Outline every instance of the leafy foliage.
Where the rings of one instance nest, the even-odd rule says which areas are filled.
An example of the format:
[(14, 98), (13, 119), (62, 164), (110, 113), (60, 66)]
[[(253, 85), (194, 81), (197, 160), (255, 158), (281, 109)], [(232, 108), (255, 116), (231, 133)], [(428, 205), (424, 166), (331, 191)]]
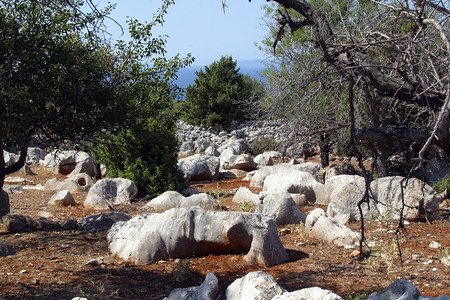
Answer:
[(252, 80), (247, 76), (240, 74), (237, 66), (237, 62), (233, 60), (231, 56), (223, 57), (218, 61), (213, 62), (210, 66), (206, 66), (204, 71), (196, 72), (197, 77), (194, 84), (187, 87), (186, 92), (186, 98), (183, 109), (183, 118), (189, 123), (196, 125), (214, 126), (223, 129), (228, 129), (233, 122), (241, 122), (247, 119), (242, 103), (248, 100), (260, 97), (261, 92), (261, 88), (258, 82)]
[(446, 178), (441, 180), (433, 184), (433, 189), (440, 193), (444, 192), (445, 190), (450, 189), (450, 178)]
[(89, 146), (98, 145), (93, 154), (108, 166), (111, 176), (127, 177), (135, 181), (141, 190), (151, 193), (157, 193), (169, 189), (180, 189), (187, 185), (177, 166), (177, 143), (174, 136), (175, 124), (172, 115), (172, 103), (179, 89), (172, 83), (178, 69), (192, 62), (192, 57), (167, 59), (163, 56), (165, 52), (165, 37), (154, 37), (151, 30), (156, 26), (163, 24), (167, 8), (175, 1), (165, 0), (150, 23), (142, 23), (132, 19), (128, 23), (131, 37), (130, 42), (118, 41), (114, 47), (102, 39), (101, 22), (113, 7), (109, 6), (103, 10), (97, 8), (91, 13), (82, 13), (83, 1), (47, 0), (27, 0), (9, 1), (1, 0), (0, 5), (0, 106), (0, 150), (10, 147), (21, 149), (21, 160), (11, 167), (6, 167), (2, 155), (0, 161), (0, 187), (5, 176), (23, 166), (29, 141), (32, 136), (44, 137), (55, 142), (61, 141), (88, 142)]
[[(166, 1), (162, 8), (153, 18), (153, 22), (149, 24), (142, 24), (134, 20), (130, 20), (129, 24), (132, 40), (127, 44), (119, 42), (118, 46), (120, 56), (117, 62), (119, 74), (115, 77), (122, 82), (117, 93), (127, 100), (127, 110), (121, 110), (122, 116), (126, 121), (115, 127), (102, 132), (103, 141), (96, 149), (96, 156), (108, 166), (109, 176), (125, 177), (134, 181), (141, 190), (151, 194), (158, 194), (168, 190), (181, 190), (187, 186), (184, 176), (177, 166), (177, 141), (175, 137), (175, 119), (173, 115), (173, 99), (179, 94), (179, 89), (172, 83), (179, 68), (190, 64), (192, 60), (189, 56), (183, 59), (176, 57), (168, 60), (163, 57), (153, 57), (164, 54), (165, 39), (161, 37), (152, 37), (151, 31), (154, 26), (163, 24), (163, 17), (171, 1)], [(133, 54), (133, 59), (129, 60), (129, 53)]]
[(71, 9), (66, 7), (65, 1), (35, 1), (22, 0), (18, 1), (0, 1), (0, 72), (1, 76), (0, 91), (1, 102), (0, 107), (0, 144), (4, 147), (23, 146), (33, 134), (45, 134), (54, 138), (59, 137), (74, 139), (91, 133), (100, 126), (105, 126), (114, 116), (116, 101), (111, 101), (114, 97), (108, 77), (112, 66), (113, 59), (107, 46), (94, 36), (85, 33), (89, 25), (88, 20), (82, 19)]

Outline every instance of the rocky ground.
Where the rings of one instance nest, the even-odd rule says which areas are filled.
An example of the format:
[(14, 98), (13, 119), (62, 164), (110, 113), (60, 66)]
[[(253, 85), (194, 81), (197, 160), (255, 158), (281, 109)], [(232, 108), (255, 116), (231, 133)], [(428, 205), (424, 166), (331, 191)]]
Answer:
[[(442, 220), (431, 222), (409, 222), (400, 240), (402, 257), (398, 256), (394, 233), (397, 223), (386, 220), (373, 221), (365, 225), (367, 238), (373, 249), (372, 257), (362, 261), (354, 260), (350, 254), (356, 249), (347, 249), (328, 244), (309, 236), (302, 225), (287, 226), (290, 233), (280, 236), (290, 258), (290, 262), (268, 268), (258, 267), (245, 262), (242, 255), (215, 255), (166, 261), (145, 265), (134, 265), (109, 254), (105, 237), (107, 232), (85, 232), (76, 230), (62, 231), (43, 231), (0, 235), (0, 239), (12, 246), (17, 254), (0, 258), (0, 299), (71, 299), (77, 296), (93, 299), (161, 299), (168, 295), (173, 288), (200, 285), (208, 272), (213, 272), (219, 280), (220, 299), (225, 299), (225, 290), (234, 280), (252, 271), (261, 270), (272, 275), (283, 288), (292, 291), (307, 287), (318, 286), (332, 291), (347, 299), (358, 299), (375, 291), (386, 288), (391, 282), (399, 278), (404, 278), (412, 282), (423, 295), (434, 296), (450, 293), (450, 267), (439, 260), (450, 247), (450, 230), (449, 211), (441, 210)], [(54, 207), (47, 204), (54, 192), (39, 190), (26, 190), (25, 194), (10, 194), (11, 214), (23, 214), (37, 220), (41, 215), (51, 219), (73, 218), (77, 220), (98, 213), (84, 208), (82, 204), (87, 194), (81, 193), (74, 195), (77, 205), (68, 207)], [(217, 182), (198, 183), (191, 185), (201, 191), (210, 192), (217, 197), (223, 209), (232, 210), (248, 209), (232, 202), (232, 194), (241, 186), (248, 186), (248, 182), (234, 179)], [(13, 174), (25, 178), (29, 181), (18, 185), (44, 184), (46, 180), (57, 176), (36, 167), (32, 169), (37, 175)], [(146, 202), (137, 202), (129, 206), (123, 206), (118, 209), (133, 216), (140, 213), (139, 209)], [(103, 258), (99, 264), (87, 264), (89, 260)], [(359, 230), (360, 222), (348, 225), (355, 230)], [(307, 213), (316, 207), (311, 205), (302, 209)]]

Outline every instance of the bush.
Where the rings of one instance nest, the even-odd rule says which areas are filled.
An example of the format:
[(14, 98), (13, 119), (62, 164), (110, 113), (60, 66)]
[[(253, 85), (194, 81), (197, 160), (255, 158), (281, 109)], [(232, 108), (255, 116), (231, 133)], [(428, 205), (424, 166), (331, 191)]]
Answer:
[(95, 153), (99, 160), (108, 167), (108, 177), (120, 177), (127, 178), (135, 182), (140, 192), (151, 194), (159, 194), (169, 190), (173, 190), (180, 191), (188, 186), (184, 176), (177, 166), (177, 141), (172, 130), (160, 128), (156, 124), (150, 127), (142, 127), (139, 131), (136, 127), (134, 130), (124, 130), (109, 137), (109, 139), (97, 147)]
[(437, 182), (432, 186), (434, 190), (435, 190), (440, 193), (444, 192), (446, 189), (450, 189), (450, 178), (445, 178), (447, 179), (443, 179)]

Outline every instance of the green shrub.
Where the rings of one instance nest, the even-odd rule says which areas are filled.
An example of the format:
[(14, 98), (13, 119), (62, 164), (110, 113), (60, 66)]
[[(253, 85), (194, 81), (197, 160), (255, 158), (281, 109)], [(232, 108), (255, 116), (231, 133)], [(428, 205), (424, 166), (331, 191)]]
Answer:
[(180, 259), (177, 264), (173, 267), (172, 272), (172, 278), (177, 281), (182, 281), (186, 280), (190, 276), (193, 271), (191, 267), (191, 262), (189, 259), (184, 262)]
[(445, 191), (446, 189), (450, 189), (450, 178), (446, 178), (438, 181), (432, 186), (437, 192), (441, 193)]
[(252, 202), (248, 202), (244, 201), (244, 203), (243, 201), (240, 207), (240, 210), (244, 212), (254, 212), (255, 208), (254, 209), (254, 204)]

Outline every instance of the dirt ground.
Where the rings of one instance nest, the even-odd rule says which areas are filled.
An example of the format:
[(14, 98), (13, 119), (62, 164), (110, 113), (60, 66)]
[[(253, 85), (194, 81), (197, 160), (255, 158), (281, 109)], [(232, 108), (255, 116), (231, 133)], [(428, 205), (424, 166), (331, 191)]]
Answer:
[[(243, 255), (213, 255), (165, 261), (144, 265), (134, 265), (110, 254), (106, 243), (106, 232), (85, 232), (77, 230), (59, 231), (43, 231), (0, 235), (0, 239), (13, 247), (17, 254), (9, 257), (0, 257), (0, 299), (71, 299), (78, 296), (90, 299), (161, 299), (168, 295), (174, 288), (200, 285), (208, 272), (214, 273), (219, 281), (220, 294), (219, 299), (225, 299), (225, 289), (236, 279), (252, 271), (261, 270), (272, 275), (281, 286), (289, 291), (316, 286), (330, 290), (347, 299), (362, 299), (370, 293), (384, 289), (394, 280), (404, 278), (412, 282), (423, 295), (434, 296), (450, 293), (450, 268), (438, 260), (450, 246), (450, 224), (448, 211), (441, 210), (442, 220), (431, 222), (408, 222), (405, 235), (401, 237), (402, 264), (395, 243), (395, 222), (384, 220), (369, 222), (366, 226), (367, 241), (373, 246), (373, 256), (361, 261), (352, 259), (351, 254), (355, 249), (347, 249), (326, 243), (309, 236), (302, 225), (287, 226), (291, 232), (280, 237), (289, 255), (289, 262), (268, 268), (252, 265), (243, 260)], [(78, 219), (99, 213), (82, 207), (86, 193), (73, 194), (78, 205), (67, 207), (55, 207), (46, 205), (54, 192), (38, 190), (26, 190), (25, 194), (10, 194), (11, 214), (23, 214), (37, 220), (44, 212), (53, 216), (48, 218), (57, 220), (67, 218)], [(192, 184), (195, 188), (217, 195), (223, 210), (240, 210), (240, 206), (232, 202), (232, 194), (241, 186), (248, 186), (248, 182), (236, 179), (217, 182)], [(35, 167), (33, 171), (39, 175), (14, 174), (30, 181), (17, 185), (45, 184), (46, 179), (60, 177)], [(141, 201), (117, 209), (133, 216), (140, 214), (139, 208), (146, 203)], [(103, 262), (98, 265), (86, 264), (90, 259), (103, 257)], [(433, 240), (441, 245), (438, 249), (428, 247)], [(307, 213), (316, 207), (312, 205), (301, 208)], [(359, 229), (360, 223), (349, 224), (354, 231)]]

